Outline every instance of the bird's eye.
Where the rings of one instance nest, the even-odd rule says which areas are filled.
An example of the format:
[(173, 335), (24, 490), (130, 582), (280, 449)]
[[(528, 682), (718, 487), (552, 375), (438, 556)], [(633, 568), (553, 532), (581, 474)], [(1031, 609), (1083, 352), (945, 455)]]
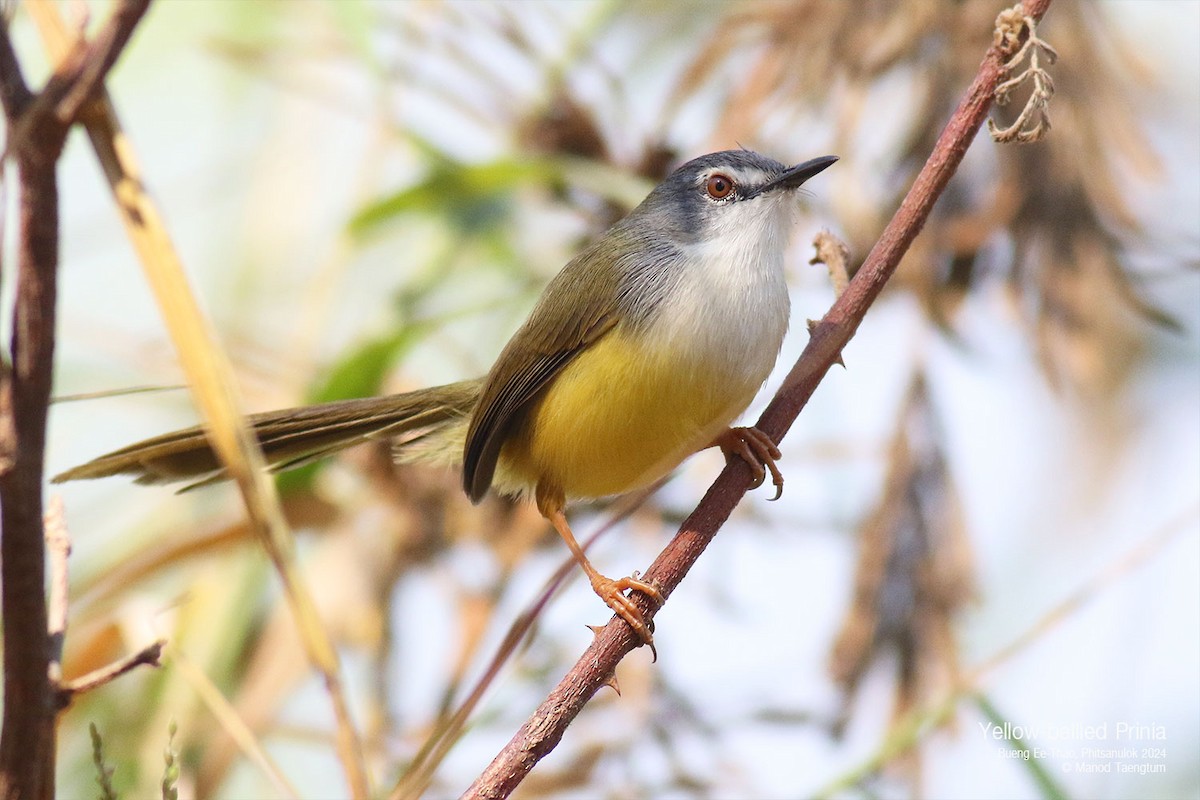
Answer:
[(735, 186), (733, 179), (721, 173), (715, 173), (708, 178), (705, 188), (708, 195), (715, 200), (722, 200), (728, 197), (733, 193)]

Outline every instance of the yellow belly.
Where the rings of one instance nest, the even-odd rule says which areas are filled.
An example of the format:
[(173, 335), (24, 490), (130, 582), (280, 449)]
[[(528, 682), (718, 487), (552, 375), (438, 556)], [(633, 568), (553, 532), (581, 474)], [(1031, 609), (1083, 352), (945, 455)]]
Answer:
[(745, 378), (734, 379), (674, 353), (649, 353), (638, 339), (615, 330), (574, 359), (555, 379), (502, 450), (498, 473), (499, 483), (531, 487), (541, 482), (562, 490), (567, 497), (584, 498), (618, 494), (647, 486), (669, 472), (691, 453), (708, 445), (749, 404), (758, 388)]

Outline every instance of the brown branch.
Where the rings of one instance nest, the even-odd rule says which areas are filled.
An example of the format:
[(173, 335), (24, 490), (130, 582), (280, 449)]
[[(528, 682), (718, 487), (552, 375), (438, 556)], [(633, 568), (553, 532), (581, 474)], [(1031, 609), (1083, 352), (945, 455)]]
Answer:
[(50, 498), (44, 520), (44, 536), (49, 563), (50, 585), (48, 609), (48, 629), (50, 648), (49, 678), (55, 693), (57, 709), (67, 709), (76, 694), (94, 689), (109, 682), (141, 665), (159, 666), (165, 640), (160, 640), (127, 657), (71, 681), (62, 681), (62, 657), (68, 621), (69, 593), (69, 557), (71, 550), (71, 540), (66, 526), (62, 498), (56, 495)]
[[(2, 407), (6, 417), (0, 424), (5, 434), (8, 464), (0, 479), (0, 561), (2, 592), (4, 651), (4, 707), (0, 746), (0, 796), (31, 798), (53, 796), (54, 730), (44, 578), (43, 522), (41, 490), (46, 414), (50, 391), (54, 320), (55, 276), (57, 264), (57, 190), (53, 166), (19, 157), (20, 199), (17, 285), (11, 342), (12, 364), (4, 379)], [(0, 83), (11, 142), (16, 120), (28, 106), (30, 96), (5, 27), (0, 32)], [(49, 146), (61, 148), (61, 138)]]
[[(253, 530), (277, 570), (310, 663), (321, 675), (334, 712), (336, 748), (353, 798), (369, 798), (369, 784), (361, 743), (352, 718), (333, 641), (320, 618), (310, 592), (299, 571), (292, 535), (280, 510), (274, 486), (262, 465), (262, 455), (237, 408), (231, 367), (217, 343), (191, 291), (181, 263), (157, 208), (143, 185), (133, 152), (125, 141), (119, 119), (105, 91), (100, 90), (91, 104), (82, 96), (80, 116), (114, 196), (120, 215), (147, 276), (205, 422), (210, 441), (241, 493)], [(32, 13), (38, 16), (48, 48), (69, 57), (71, 42), (56, 5), (49, 0), (28, 0)]]
[(110, 682), (140, 666), (145, 665), (157, 667), (161, 665), (162, 652), (166, 644), (165, 640), (160, 639), (144, 647), (139, 651), (117, 661), (95, 670), (76, 679), (62, 683), (57, 689), (57, 698), (60, 708), (66, 708), (77, 694), (92, 690)]
[(51, 90), (56, 88), (53, 82), (49, 83), (39, 99), (55, 103), (54, 113), (61, 124), (68, 125), (76, 121), (87, 102), (95, 97), (105, 78), (131, 36), (135, 27), (148, 9), (150, 0), (123, 0), (113, 11), (108, 23), (90, 44), (80, 67), (78, 77), (65, 85), (61, 93)]
[[(9, 120), (17, 118), (32, 101), (33, 96), (25, 83), (15, 52), (8, 36), (7, 23), (0, 20), (0, 96), (0, 102)], [(16, 462), (17, 439), (13, 421), (12, 398), (12, 371), (7, 359), (0, 355), (0, 477), (9, 472)], [(3, 244), (4, 239), (0, 237), (0, 285), (3, 285)], [(0, 185), (7, 189), (7, 182), (3, 173), (5, 159), (0, 159)], [(7, 190), (0, 197), (4, 206), (0, 211), (6, 222)]]
[[(19, 179), (18, 262), (11, 342), (11, 366), (0, 379), (0, 447), (6, 463), (0, 473), (0, 582), (3, 588), (4, 711), (0, 741), (0, 798), (48, 798), (54, 795), (55, 726), (56, 704), (50, 672), (51, 652), (44, 581), (45, 564), (42, 491), (46, 419), (52, 380), (58, 256), (58, 197), (56, 164), (73, 117), (57, 115), (47, 99), (30, 94), (5, 23), (0, 23), (0, 101), (4, 105), (9, 153), (17, 163)], [(79, 46), (55, 71), (46, 88), (54, 87), (55, 104), (77, 88), (84, 101), (107, 74), (142, 13), (125, 13), (146, 6), (149, 0), (125, 0), (91, 43)]]
[(8, 34), (8, 23), (0, 19), (0, 103), (3, 107), (7, 120), (11, 121), (21, 115), (32, 101), (34, 96), (26, 84), (14, 49)]
[[(756, 426), (779, 442), (850, 339), (924, 223), (984, 121), (999, 83), (1006, 77), (1005, 61), (1014, 54), (1009, 42), (990, 46), (975, 78), (937, 142), (932, 153), (902, 203), (852, 281), (812, 332), (810, 341)], [(613, 673), (619, 661), (642, 642), (620, 618), (614, 618), (597, 636), (569, 672), (464, 794), (464, 798), (507, 798), (533, 766), (557, 745), (571, 721)], [(753, 482), (749, 466), (736, 459), (725, 468), (677, 534), (643, 576), (646, 581), (657, 582), (665, 599), (673, 592)], [(1024, 9), (1025, 15), (1040, 21), (1051, 0), (1029, 0)], [(657, 612), (636, 592), (634, 598), (648, 620)]]

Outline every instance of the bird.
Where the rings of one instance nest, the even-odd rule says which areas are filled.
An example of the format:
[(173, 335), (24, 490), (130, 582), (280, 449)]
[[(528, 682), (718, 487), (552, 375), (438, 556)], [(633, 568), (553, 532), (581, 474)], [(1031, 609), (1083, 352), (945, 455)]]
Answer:
[[(272, 470), (289, 470), (366, 440), (397, 439), (397, 460), (460, 463), (463, 490), (476, 503), (490, 491), (530, 499), (563, 539), (596, 593), (647, 644), (654, 642), (650, 626), (628, 592), (636, 590), (661, 605), (660, 588), (633, 575), (614, 580), (600, 573), (583, 552), (566, 518), (567, 501), (620, 495), (652, 486), (694, 453), (714, 446), (749, 463), (758, 486), (771, 474), (777, 497), (783, 486), (778, 445), (757, 428), (731, 425), (752, 401), (773, 368), (789, 325), (790, 303), (783, 262), (801, 185), (839, 160), (827, 155), (789, 166), (752, 150), (739, 149), (704, 154), (677, 167), (635, 208), (580, 251), (547, 285), (534, 307), (483, 377), (386, 396), (346, 400), (250, 415), (246, 418)], [(144, 484), (193, 480), (188, 489), (225, 477), (201, 426), (134, 443), (55, 476), (55, 483), (125, 474)]]

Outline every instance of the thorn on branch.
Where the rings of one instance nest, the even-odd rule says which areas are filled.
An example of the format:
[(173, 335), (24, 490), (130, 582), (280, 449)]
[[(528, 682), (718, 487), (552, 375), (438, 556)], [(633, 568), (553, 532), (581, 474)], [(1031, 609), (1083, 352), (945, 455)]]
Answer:
[(996, 88), (994, 98), (997, 105), (1007, 105), (1015, 89), (1032, 81), (1032, 93), (1013, 124), (1001, 129), (990, 117), (987, 122), (988, 132), (997, 143), (1029, 143), (1039, 141), (1051, 128), (1048, 112), (1048, 104), (1055, 91), (1053, 80), (1041, 64), (1041, 57), (1045, 58), (1047, 64), (1054, 64), (1058, 57), (1056, 50), (1036, 34), (1036, 19), (1024, 13), (1023, 5), (1019, 4), (1004, 11), (997, 18), (993, 44), (1008, 58), (1004, 66), (1005, 74), (1010, 75), (1028, 58), (1028, 66), (1019, 74), (999, 84)]

